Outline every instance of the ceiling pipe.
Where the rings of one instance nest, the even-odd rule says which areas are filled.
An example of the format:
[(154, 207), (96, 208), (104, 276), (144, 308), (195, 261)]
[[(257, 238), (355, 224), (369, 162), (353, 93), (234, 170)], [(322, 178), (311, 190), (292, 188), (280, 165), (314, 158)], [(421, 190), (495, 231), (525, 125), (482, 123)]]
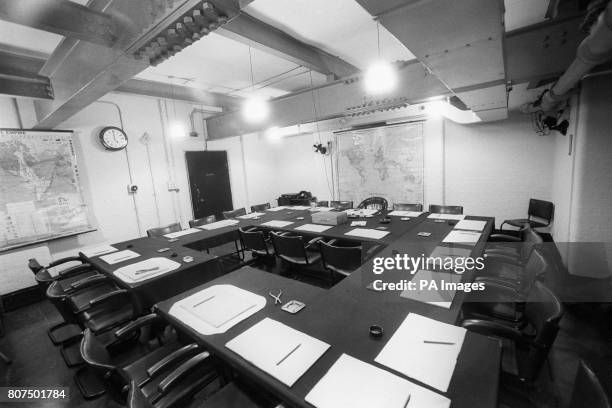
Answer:
[(555, 82), (553, 86), (528, 107), (527, 112), (541, 111), (548, 112), (556, 110), (571, 96), (572, 89), (576, 86), (583, 76), (596, 66), (608, 60), (612, 55), (612, 1), (610, 1), (607, 6), (591, 29), (589, 36), (584, 39), (578, 48), (576, 57), (570, 66), (560, 78)]

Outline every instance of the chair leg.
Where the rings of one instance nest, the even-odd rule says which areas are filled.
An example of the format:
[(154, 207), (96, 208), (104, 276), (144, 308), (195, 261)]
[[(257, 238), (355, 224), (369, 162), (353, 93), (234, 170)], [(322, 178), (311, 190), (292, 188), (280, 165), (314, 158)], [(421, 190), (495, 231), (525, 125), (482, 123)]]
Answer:
[(12, 364), (12, 361), (7, 355), (0, 351), (0, 360), (4, 361), (4, 363), (8, 365)]

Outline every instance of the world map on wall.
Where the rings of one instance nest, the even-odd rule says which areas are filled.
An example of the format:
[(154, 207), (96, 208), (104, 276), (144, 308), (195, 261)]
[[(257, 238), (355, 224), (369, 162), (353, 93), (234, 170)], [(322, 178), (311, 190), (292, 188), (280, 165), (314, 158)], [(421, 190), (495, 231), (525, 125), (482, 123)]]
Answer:
[(355, 206), (365, 198), (373, 196), (385, 197), (391, 203), (423, 203), (423, 168), (424, 164), (422, 132), (422, 124), (402, 124), (402, 125), (388, 126), (345, 132), (337, 134), (337, 154), (338, 190), (340, 199), (354, 202)]
[(71, 132), (49, 132), (10, 130), (0, 129), (0, 250), (35, 242), (91, 230), (87, 209), (82, 194)]

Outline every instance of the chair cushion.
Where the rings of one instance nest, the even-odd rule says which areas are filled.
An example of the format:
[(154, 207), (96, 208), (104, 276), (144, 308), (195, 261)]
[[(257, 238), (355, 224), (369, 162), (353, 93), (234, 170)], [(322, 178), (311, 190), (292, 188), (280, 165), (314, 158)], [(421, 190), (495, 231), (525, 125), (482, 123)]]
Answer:
[(97, 307), (91, 310), (81, 313), (81, 319), (86, 327), (91, 329), (95, 333), (111, 328), (128, 321), (132, 319), (134, 315), (134, 312), (131, 304), (127, 304), (122, 306), (103, 307)]
[(312, 264), (318, 262), (321, 258), (321, 254), (317, 252), (306, 251), (306, 255), (308, 260), (307, 262), (305, 258), (297, 257), (292, 257), (284, 255), (279, 255), (280, 258), (288, 262), (299, 265), (303, 265)]
[(548, 226), (544, 223), (527, 219), (513, 219), (511, 220), (506, 220), (504, 221), (505, 223), (515, 227), (519, 227), (519, 228), (524, 226), (524, 224), (529, 224), (532, 228), (536, 228)]

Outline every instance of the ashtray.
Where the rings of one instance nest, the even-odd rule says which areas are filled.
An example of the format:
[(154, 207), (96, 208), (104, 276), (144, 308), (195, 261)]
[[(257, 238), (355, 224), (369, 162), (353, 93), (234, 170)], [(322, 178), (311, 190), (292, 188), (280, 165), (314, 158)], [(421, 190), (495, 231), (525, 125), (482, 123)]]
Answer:
[(378, 338), (382, 337), (383, 333), (383, 328), (377, 325), (371, 325), (369, 329), (370, 336), (375, 337), (373, 338)]
[(380, 223), (387, 224), (391, 222), (391, 218), (387, 217), (380, 219)]
[(295, 300), (291, 300), (284, 304), (281, 308), (283, 310), (289, 313), (294, 314), (298, 313), (301, 310), (305, 307), (305, 304), (299, 301)]

